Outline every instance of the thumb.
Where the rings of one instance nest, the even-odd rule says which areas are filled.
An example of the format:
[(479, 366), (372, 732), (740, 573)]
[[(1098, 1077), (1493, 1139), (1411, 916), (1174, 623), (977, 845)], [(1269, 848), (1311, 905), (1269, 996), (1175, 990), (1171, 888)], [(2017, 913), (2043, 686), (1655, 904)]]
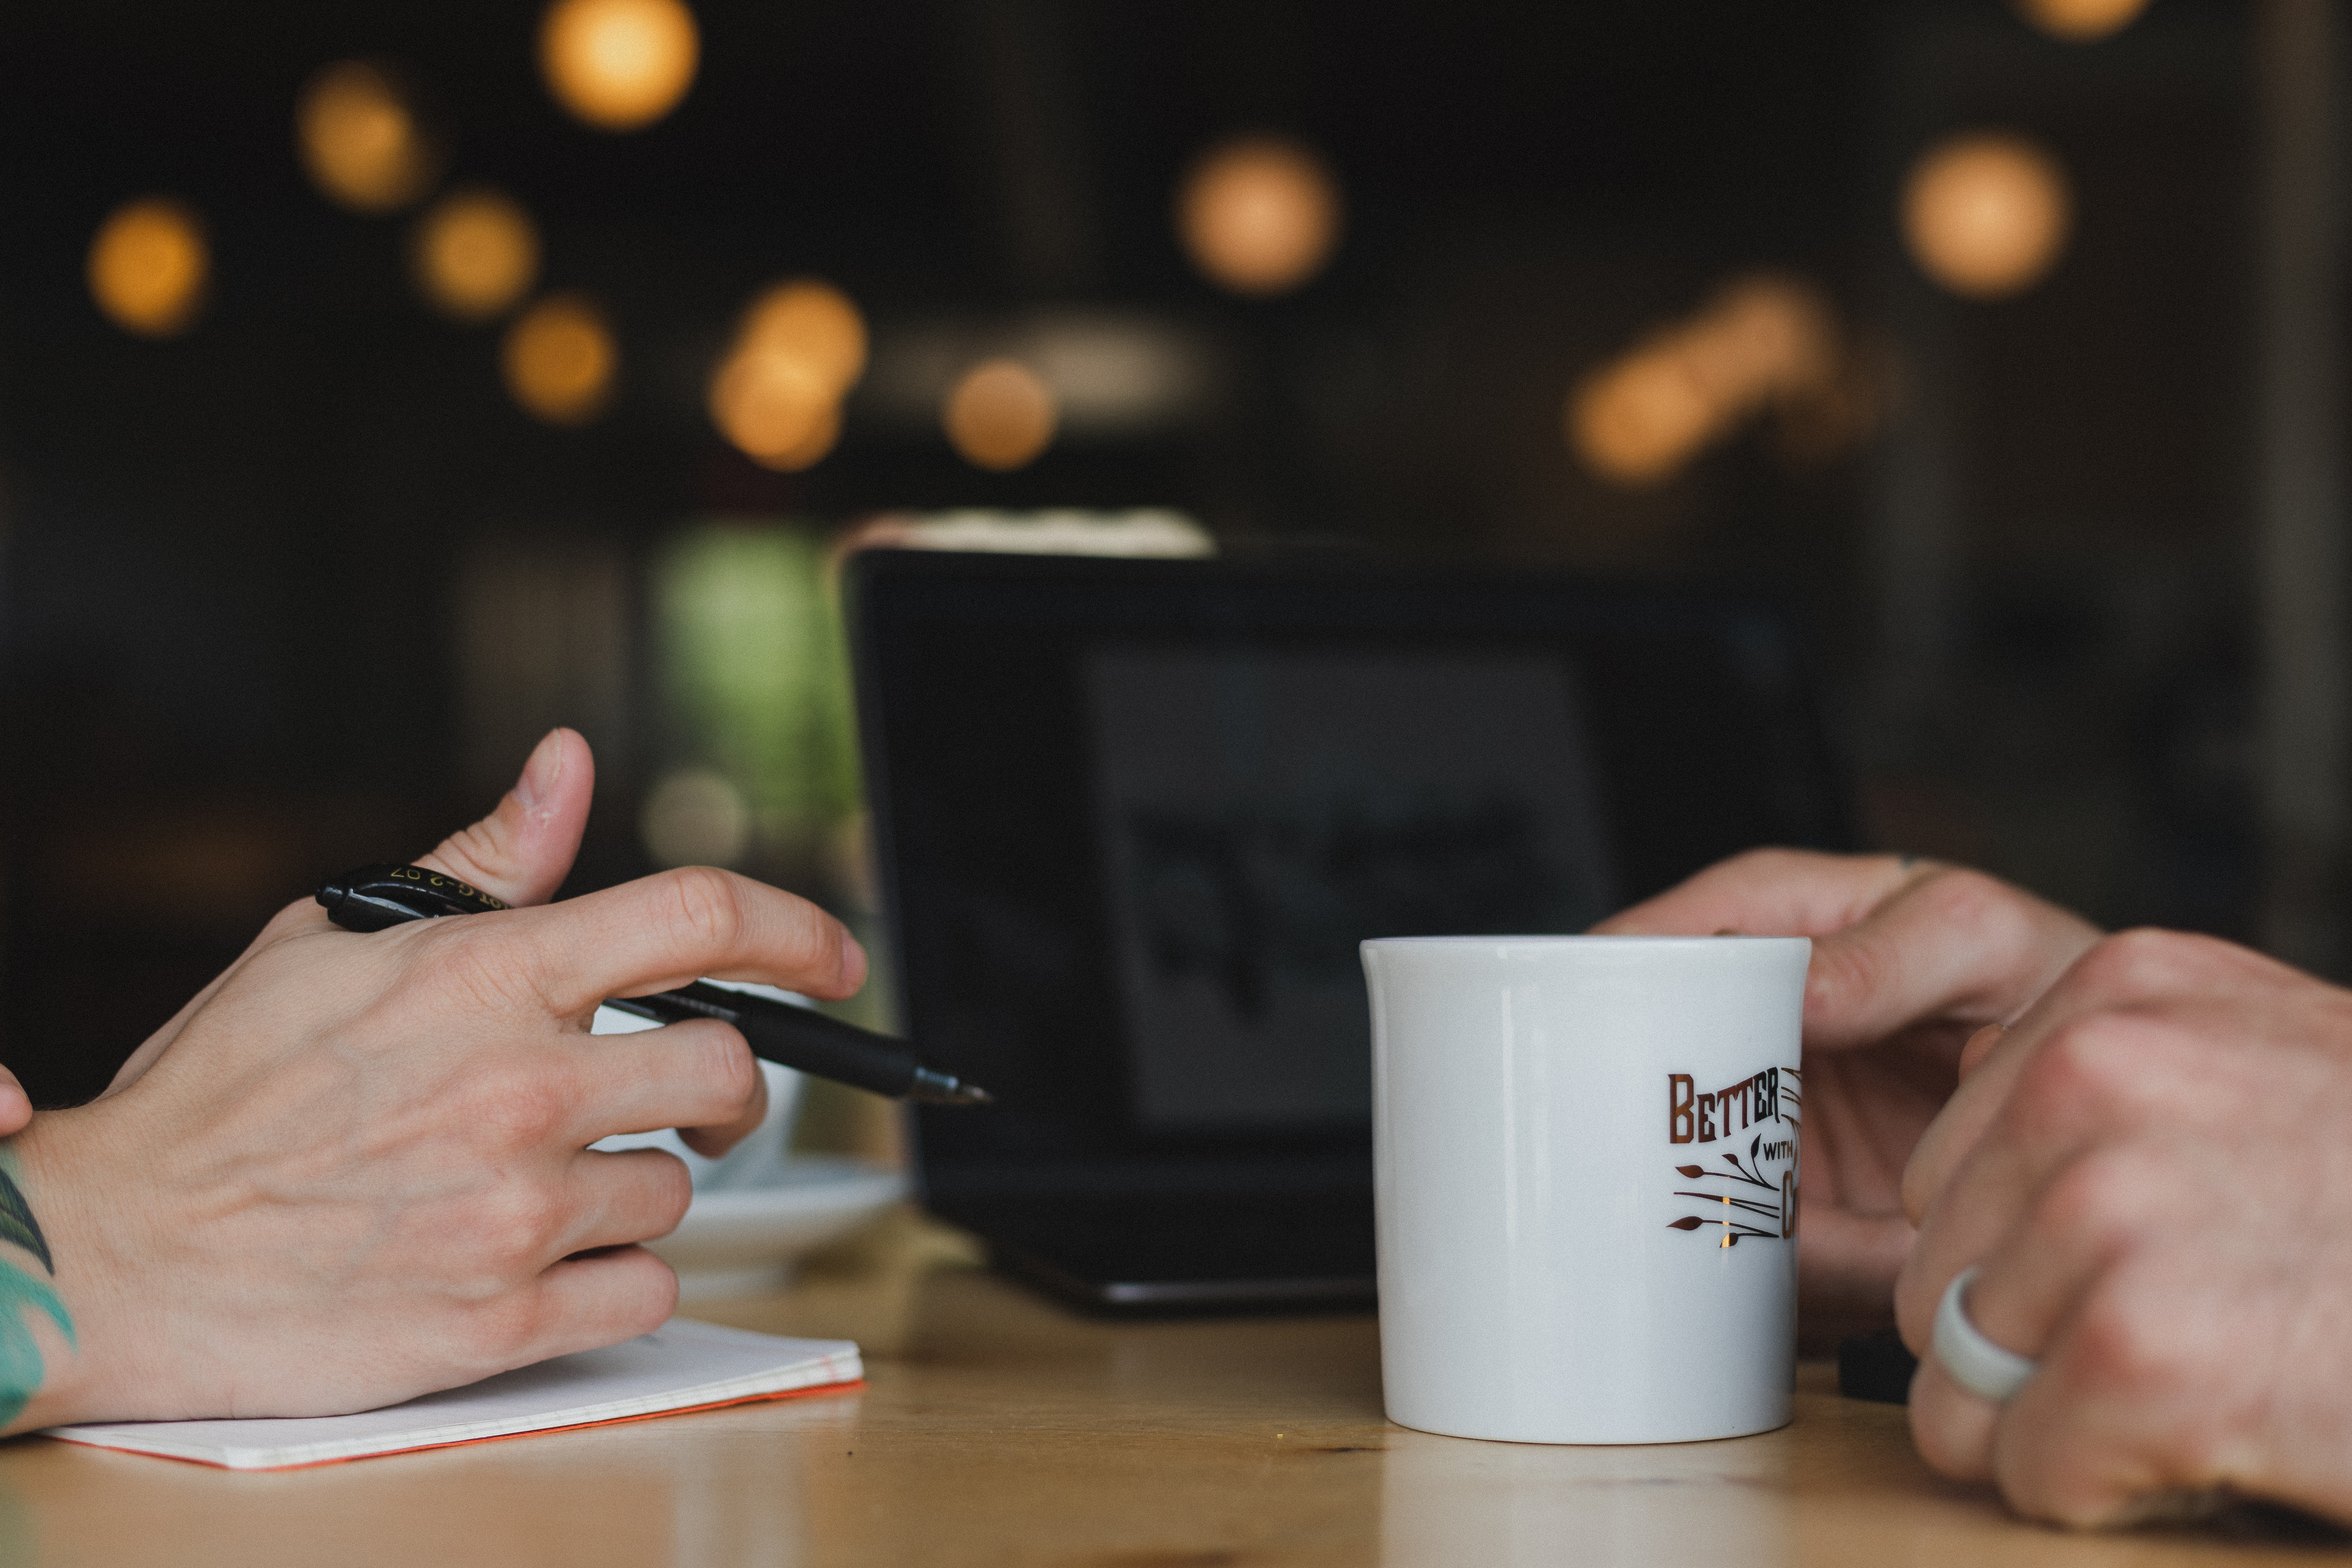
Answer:
[[(516, 784), (488, 816), (452, 835), (415, 863), (458, 878), (513, 906), (545, 903), (572, 867), (583, 834), (593, 787), (593, 755), (583, 736), (560, 727), (544, 737), (530, 756)], [(206, 1003), (238, 965), (231, 965), (135, 1050), (119, 1070), (104, 1094), (119, 1093), (139, 1080), (171, 1044), (189, 1018)], [(325, 916), (313, 901), (302, 899), (279, 912), (247, 951), (247, 955), (289, 932), (325, 926)], [(30, 1108), (12, 1077), (0, 1089), (0, 1138), (30, 1119)], [(10, 1125), (20, 1103), (22, 1121)]]
[(577, 853), (593, 796), (594, 767), (590, 745), (576, 731), (560, 727), (550, 731), (531, 752), (516, 784), (488, 816), (449, 837), (416, 864), (452, 875), (514, 906), (546, 903), (563, 880)]
[(0, 1068), (0, 1138), (7, 1137), (22, 1130), (31, 1121), (33, 1112), (27, 1095), (13, 1074), (4, 1068)]

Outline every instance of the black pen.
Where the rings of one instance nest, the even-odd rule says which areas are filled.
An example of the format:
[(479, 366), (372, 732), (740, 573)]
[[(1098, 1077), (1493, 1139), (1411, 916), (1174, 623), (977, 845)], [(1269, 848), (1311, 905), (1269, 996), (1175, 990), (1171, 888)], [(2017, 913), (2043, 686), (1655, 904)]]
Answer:
[[(889, 1097), (947, 1104), (986, 1104), (993, 1099), (984, 1089), (922, 1063), (905, 1042), (843, 1022), (818, 1011), (698, 982), (674, 990), (638, 997), (607, 999), (603, 1005), (663, 1024), (713, 1017), (741, 1031), (754, 1056), (782, 1066)], [(456, 878), (415, 866), (370, 865), (346, 873), (320, 888), (314, 896), (336, 924), (356, 931), (372, 931), (418, 920), (505, 910), (509, 906)]]

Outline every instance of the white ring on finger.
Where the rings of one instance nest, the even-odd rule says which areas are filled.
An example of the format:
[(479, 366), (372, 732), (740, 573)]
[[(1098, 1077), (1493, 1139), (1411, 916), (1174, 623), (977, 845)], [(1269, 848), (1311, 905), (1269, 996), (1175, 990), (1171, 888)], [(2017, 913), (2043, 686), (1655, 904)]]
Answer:
[(1941, 1297), (1935, 1319), (1931, 1350), (1953, 1380), (1965, 1389), (1994, 1404), (2004, 1404), (2012, 1397), (2034, 1373), (2037, 1363), (1990, 1341), (1969, 1321), (1965, 1309), (1965, 1293), (1979, 1270), (1972, 1265), (1953, 1278)]

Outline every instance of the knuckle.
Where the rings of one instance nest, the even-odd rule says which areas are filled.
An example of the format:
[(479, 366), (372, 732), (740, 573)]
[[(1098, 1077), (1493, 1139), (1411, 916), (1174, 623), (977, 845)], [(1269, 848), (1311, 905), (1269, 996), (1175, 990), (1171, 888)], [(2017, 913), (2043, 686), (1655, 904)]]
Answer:
[(680, 1286), (676, 1273), (667, 1263), (648, 1251), (637, 1249), (625, 1256), (630, 1270), (626, 1302), (621, 1309), (619, 1326), (627, 1338), (656, 1331), (676, 1312)]
[(705, 947), (720, 950), (732, 949), (740, 941), (746, 925), (746, 915), (738, 879), (723, 870), (707, 867), (688, 867), (666, 872), (682, 928)]
[(503, 1271), (522, 1268), (535, 1269), (560, 1237), (565, 1217), (563, 1206), (551, 1193), (526, 1184), (509, 1184), (496, 1195), (486, 1200), (469, 1227), (473, 1244), (493, 1268)]
[(661, 1227), (649, 1236), (669, 1235), (683, 1219), (693, 1197), (691, 1174), (683, 1161), (662, 1151), (663, 1158), (656, 1163), (649, 1164), (646, 1179), (649, 1193), (649, 1210)]
[(2021, 1071), (2012, 1102), (2028, 1120), (2028, 1131), (2047, 1137), (2108, 1116), (2130, 1098), (2142, 1054), (2138, 1029), (2132, 1021), (2111, 1015), (2095, 1015), (2069, 1022), (2053, 1032)]
[(1817, 942), (1807, 979), (1808, 1007), (1817, 1011), (1832, 1003), (1849, 1008), (1861, 1005), (1893, 984), (1897, 960), (1895, 953), (1874, 942), (1833, 940)]
[(572, 1108), (570, 1094), (552, 1074), (526, 1068), (513, 1068), (488, 1073), (473, 1088), (472, 1120), (506, 1147), (534, 1148), (557, 1136), (569, 1122)]
[(1775, 846), (1767, 846), (1749, 849), (1736, 855), (1722, 863), (1722, 869), (1766, 879), (1774, 879), (1798, 868), (1813, 858), (1809, 853)]
[(706, 1049), (705, 1070), (711, 1083), (726, 1104), (739, 1111), (747, 1109), (761, 1085), (758, 1065), (741, 1034), (730, 1028), (712, 1031), (712, 1040)]
[(2146, 1292), (2117, 1289), (2111, 1282), (2095, 1289), (2081, 1305), (2068, 1336), (2066, 1351), (2073, 1374), (2105, 1394), (2136, 1403), (2165, 1404), (2178, 1397), (2192, 1381), (2194, 1349), (2176, 1329), (2167, 1303), (2150, 1301)]
[(1811, 885), (1825, 876), (1835, 875), (1836, 868), (1874, 858), (1778, 846), (1763, 846), (1738, 853), (1697, 874), (1686, 885), (1718, 883), (1730, 889), (1759, 889)]
[(1973, 1480), (1982, 1479), (1986, 1470), (1981, 1433), (1971, 1430), (1966, 1413), (1954, 1411), (1954, 1395), (1938, 1386), (1915, 1392), (1908, 1404), (1908, 1420), (1916, 1447), (1922, 1459), (1935, 1471), (1956, 1479)]
[(843, 955), (844, 927), (816, 906), (803, 900), (793, 900), (791, 908), (795, 920), (792, 943), (798, 963), (827, 975), (839, 971)]
[(2005, 881), (1976, 869), (1961, 868), (1937, 872), (1923, 888), (1940, 919), (1951, 926), (1957, 935), (1977, 948), (2006, 957), (2032, 948), (2034, 934), (2031, 908), (2024, 895)]
[(502, 825), (494, 816), (478, 821), (451, 834), (436, 851), (444, 858), (480, 873), (504, 872), (513, 859)]
[(2164, 1164), (2129, 1150), (2096, 1151), (2073, 1162), (2048, 1183), (2034, 1209), (2032, 1228), (2037, 1246), (2058, 1249), (2054, 1255), (2104, 1254), (2146, 1230), (2148, 1213), (2166, 1180)]
[(469, 1008), (487, 1012), (506, 1011), (522, 999), (541, 1000), (545, 990), (540, 955), (530, 945), (517, 942), (495, 924), (487, 927), (466, 921), (435, 922), (425, 932), (432, 939), (423, 960), (424, 978), (436, 989), (447, 993)]
[(2136, 928), (2104, 937), (2075, 965), (2074, 979), (2091, 996), (2115, 1003), (2137, 1000), (2179, 978), (2206, 972), (2226, 944), (2199, 935), (2151, 928)]

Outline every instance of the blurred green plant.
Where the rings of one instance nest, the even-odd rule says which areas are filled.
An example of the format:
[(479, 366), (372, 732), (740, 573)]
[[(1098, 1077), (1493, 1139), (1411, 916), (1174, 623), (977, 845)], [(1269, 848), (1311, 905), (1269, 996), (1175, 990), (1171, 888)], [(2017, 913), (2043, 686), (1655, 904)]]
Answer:
[[(829, 571), (831, 534), (814, 524), (772, 519), (718, 519), (688, 526), (662, 544), (654, 564), (651, 616), (661, 695), (666, 774), (690, 782), (669, 795), (719, 824), (699, 842), (724, 847), (726, 812), (709, 810), (714, 779), (734, 789), (742, 805), (734, 858), (752, 865), (809, 864), (863, 808), (844, 633)], [(666, 842), (685, 848), (697, 844), (692, 817)], [(648, 847), (666, 841), (649, 818)]]

